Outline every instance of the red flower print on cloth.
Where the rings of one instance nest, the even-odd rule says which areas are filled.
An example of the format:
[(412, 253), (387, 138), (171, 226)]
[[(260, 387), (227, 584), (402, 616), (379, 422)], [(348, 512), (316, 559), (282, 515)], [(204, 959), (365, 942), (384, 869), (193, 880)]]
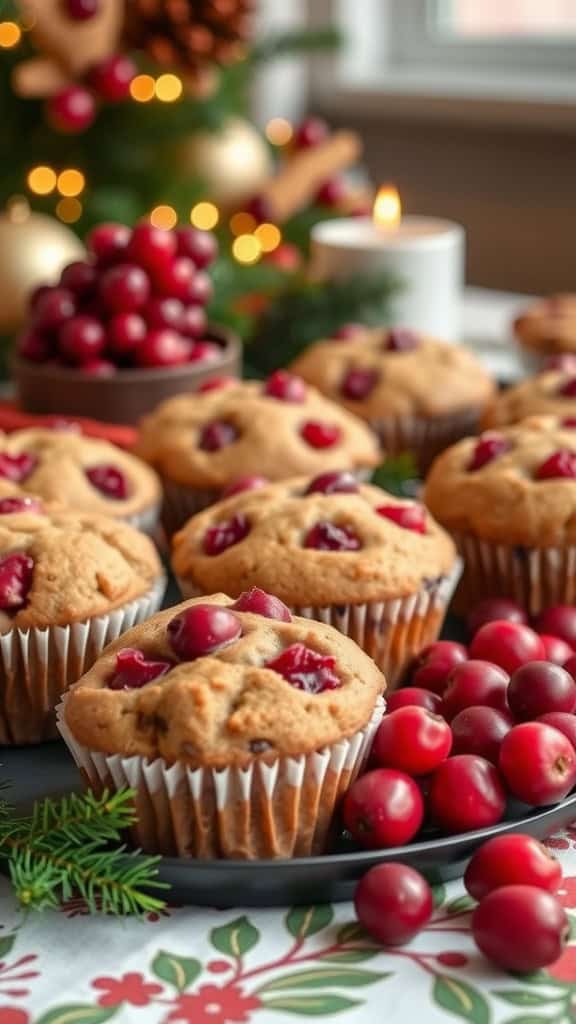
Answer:
[(127, 973), (118, 979), (104, 976), (96, 979), (92, 982), (92, 987), (104, 991), (97, 1001), (101, 1007), (111, 1007), (119, 1005), (124, 1002), (134, 1006), (146, 1006), (152, 1001), (154, 996), (160, 994), (163, 990), (162, 986), (154, 983), (147, 983), (140, 973)]
[(261, 1007), (261, 1001), (257, 997), (244, 994), (238, 986), (231, 985), (223, 988), (211, 984), (200, 987), (195, 995), (181, 995), (174, 1003), (175, 1008), (165, 1020), (167, 1022), (185, 1021), (189, 1024), (248, 1024), (252, 1011)]
[(550, 849), (565, 849), (576, 848), (576, 825), (571, 825), (561, 832), (549, 837), (543, 841), (544, 845)]
[(562, 906), (567, 909), (576, 908), (576, 877), (572, 876), (573, 877), (565, 877), (562, 881), (557, 896)]
[(565, 983), (576, 983), (576, 946), (573, 945), (566, 948), (561, 956), (553, 965), (548, 968), (548, 973), (556, 980)]
[(0, 1024), (29, 1024), (30, 1020), (29, 1014), (25, 1011), (21, 1009), (8, 1006), (0, 1006)]

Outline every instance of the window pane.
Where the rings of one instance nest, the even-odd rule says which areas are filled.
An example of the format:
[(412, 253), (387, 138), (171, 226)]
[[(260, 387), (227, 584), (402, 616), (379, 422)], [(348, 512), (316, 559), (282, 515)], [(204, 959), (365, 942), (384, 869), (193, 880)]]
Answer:
[(576, 35), (576, 0), (433, 0), (430, 4), (433, 24), (437, 32), (447, 35), (465, 37), (474, 39), (492, 37), (537, 37), (547, 36), (553, 38)]

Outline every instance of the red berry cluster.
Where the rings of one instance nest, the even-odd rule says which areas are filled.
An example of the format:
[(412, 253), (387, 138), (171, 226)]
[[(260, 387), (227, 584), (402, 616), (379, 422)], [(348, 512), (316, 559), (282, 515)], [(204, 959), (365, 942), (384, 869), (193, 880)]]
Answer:
[[(475, 472), (512, 449), (512, 442), (501, 435), (494, 432), (487, 432), (479, 436), (466, 468), (470, 472)], [(535, 468), (534, 475), (535, 480), (543, 480), (563, 478), (570, 479), (576, 479), (576, 451), (569, 448), (563, 448), (552, 452), (540, 465)], [(561, 425), (569, 429), (573, 428), (576, 424), (576, 420), (571, 417), (561, 420)], [(572, 378), (576, 384), (576, 378)]]
[(207, 324), (205, 308), (212, 294), (212, 284), (205, 269), (216, 257), (216, 242), (212, 234), (190, 227), (168, 232), (143, 222), (131, 230), (123, 225), (110, 223), (97, 226), (87, 238), (88, 259), (68, 264), (62, 272), (59, 284), (53, 287), (41, 286), (32, 295), (30, 325), (18, 342), (18, 352), (23, 359), (38, 363), (51, 363), (78, 368), (89, 374), (105, 375), (127, 367), (149, 368), (178, 366), (190, 362), (209, 363), (218, 361), (221, 351), (218, 345), (204, 337)]
[[(48, 100), (46, 111), (48, 119), (57, 131), (70, 134), (79, 133), (87, 129), (95, 119), (99, 102), (114, 104), (124, 101), (130, 96), (130, 84), (138, 72), (136, 66), (128, 54), (118, 53), (105, 58), (90, 67), (84, 76), (84, 80), (65, 87)], [(67, 13), (75, 20), (87, 20), (96, 13), (95, 0), (67, 0)]]

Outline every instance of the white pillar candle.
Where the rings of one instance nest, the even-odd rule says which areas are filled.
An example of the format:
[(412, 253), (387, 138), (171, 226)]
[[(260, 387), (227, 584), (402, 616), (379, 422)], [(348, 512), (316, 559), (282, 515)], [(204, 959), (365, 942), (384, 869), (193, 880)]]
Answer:
[[(369, 217), (336, 219), (319, 223), (312, 229), (311, 274), (317, 280), (342, 280), (356, 274), (390, 272), (401, 283), (401, 289), (392, 297), (391, 310), (394, 323), (426, 332), (447, 340), (458, 340), (461, 327), (461, 305), (464, 280), (465, 234), (462, 225), (446, 220), (422, 216), (406, 216), (391, 226), (379, 223)], [(391, 202), (389, 193), (383, 204), (381, 191), (375, 205), (391, 213), (390, 220), (399, 217), (399, 202), (397, 198)]]

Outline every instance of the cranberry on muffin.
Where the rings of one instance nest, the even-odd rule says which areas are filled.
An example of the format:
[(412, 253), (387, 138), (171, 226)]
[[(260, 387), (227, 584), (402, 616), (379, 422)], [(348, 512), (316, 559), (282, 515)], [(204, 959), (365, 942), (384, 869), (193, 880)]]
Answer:
[(576, 419), (576, 365), (573, 372), (560, 369), (541, 373), (524, 380), (498, 394), (485, 412), (483, 419), (483, 426), (486, 430), (517, 423), (530, 416), (541, 415), (553, 415), (561, 419)]
[(533, 301), (514, 321), (513, 328), (520, 352), (529, 370), (539, 370), (548, 357), (566, 354), (576, 354), (576, 294), (565, 293), (553, 295)]

